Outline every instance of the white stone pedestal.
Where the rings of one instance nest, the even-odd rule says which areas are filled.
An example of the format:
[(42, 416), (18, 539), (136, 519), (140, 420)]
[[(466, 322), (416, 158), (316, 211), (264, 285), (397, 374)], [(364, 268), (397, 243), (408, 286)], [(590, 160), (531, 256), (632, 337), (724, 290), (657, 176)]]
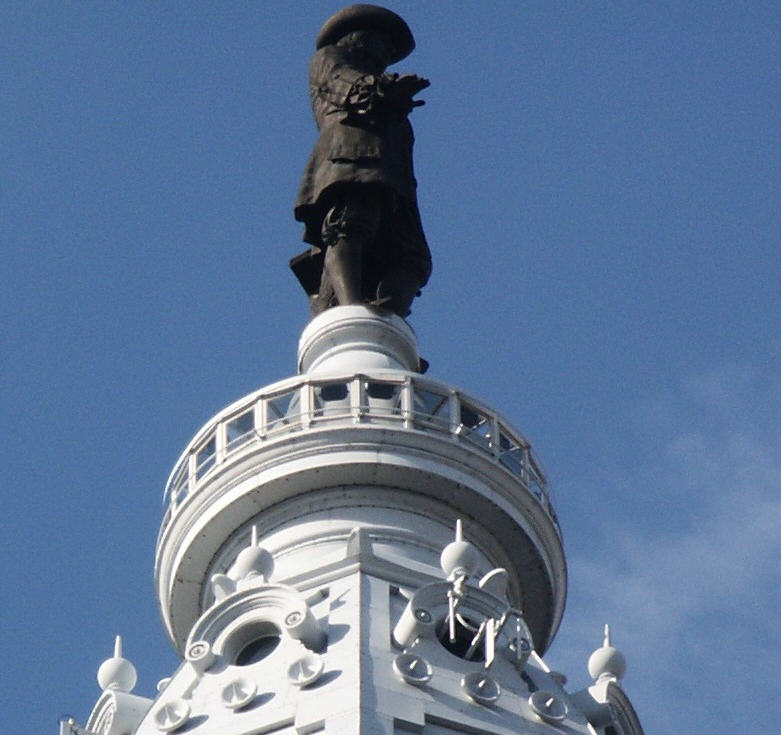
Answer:
[(298, 356), (298, 372), (313, 374), (344, 373), (362, 369), (391, 369), (417, 372), (419, 368), (419, 356), (416, 336), (410, 326), (400, 317), (390, 311), (359, 305), (333, 307), (314, 318), (304, 330), (299, 341)]

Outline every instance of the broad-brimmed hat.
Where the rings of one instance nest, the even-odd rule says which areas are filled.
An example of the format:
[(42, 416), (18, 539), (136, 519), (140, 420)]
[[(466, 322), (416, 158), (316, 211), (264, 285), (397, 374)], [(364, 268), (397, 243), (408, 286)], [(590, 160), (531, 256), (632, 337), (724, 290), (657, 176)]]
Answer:
[(316, 41), (316, 49), (334, 44), (350, 32), (361, 30), (371, 30), (386, 33), (391, 39), (394, 46), (394, 53), (390, 63), (395, 63), (409, 55), (415, 47), (415, 41), (411, 31), (406, 22), (398, 15), (392, 11), (382, 7), (369, 4), (355, 4), (342, 9), (329, 18), (324, 24), (318, 34)]

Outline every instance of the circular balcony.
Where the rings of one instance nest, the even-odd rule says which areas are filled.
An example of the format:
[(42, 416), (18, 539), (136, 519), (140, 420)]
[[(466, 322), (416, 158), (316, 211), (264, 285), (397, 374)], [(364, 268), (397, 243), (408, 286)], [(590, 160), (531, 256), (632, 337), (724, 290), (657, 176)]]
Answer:
[(304, 431), (323, 424), (392, 426), (396, 430), (439, 434), (483, 454), (515, 476), (540, 505), (558, 530), (558, 523), (541, 466), (534, 456), (529, 442), (494, 411), (478, 401), (444, 384), (419, 375), (387, 371), (377, 371), (373, 374), (364, 373), (324, 378), (298, 376), (266, 387), (229, 406), (202, 428), (181, 455), (168, 479), (164, 493), (165, 512), (160, 531), (161, 538), (183, 504), (209, 482), (212, 473), (237, 461), (254, 445), (272, 442), (284, 434)]
[(475, 534), (481, 526), (486, 552), (507, 567), (518, 596), (529, 600), (529, 621), (541, 651), (548, 647), (562, 617), (566, 590), (566, 570), (559, 528), (544, 474), (527, 440), (494, 410), (457, 389), (414, 372), (394, 369), (376, 369), (346, 374), (300, 375), (266, 387), (228, 406), (201, 429), (177, 461), (165, 488), (166, 509), (158, 539), (156, 571), (159, 601), (168, 632), (177, 647), (182, 645), (190, 628), (204, 608), (204, 584), (230, 537), (252, 518), (284, 502), (324, 489), (348, 486), (372, 487), (373, 504), (398, 501), (398, 491), (406, 491), (410, 512), (449, 513), (471, 519)]

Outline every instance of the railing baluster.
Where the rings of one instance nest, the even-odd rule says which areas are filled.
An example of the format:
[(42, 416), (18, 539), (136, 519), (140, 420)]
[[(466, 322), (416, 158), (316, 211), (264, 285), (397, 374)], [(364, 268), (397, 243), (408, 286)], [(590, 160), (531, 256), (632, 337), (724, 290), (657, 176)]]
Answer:
[(450, 391), (449, 400), (449, 411), (450, 433), (454, 436), (456, 436), (460, 425), (460, 400), (455, 391)]
[(364, 377), (359, 375), (354, 377), (349, 383), (349, 391), (350, 411), (353, 417), (355, 423), (360, 422), (364, 413), (370, 414), (371, 410), (368, 405), (368, 401), (364, 401), (364, 391), (363, 387)]
[(401, 409), (403, 420), (403, 425), (405, 429), (412, 429), (414, 426), (414, 418), (413, 414), (414, 410), (414, 389), (411, 377), (407, 376), (404, 380), (402, 387), (401, 402)]

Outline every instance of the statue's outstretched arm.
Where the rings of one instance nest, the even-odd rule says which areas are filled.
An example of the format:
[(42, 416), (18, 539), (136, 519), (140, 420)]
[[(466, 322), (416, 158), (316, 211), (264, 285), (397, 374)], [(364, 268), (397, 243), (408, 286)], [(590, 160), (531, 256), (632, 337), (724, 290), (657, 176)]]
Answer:
[(412, 74), (403, 75), (383, 73), (379, 74), (370, 73), (345, 63), (344, 59), (336, 59), (323, 48), (313, 59), (310, 69), (310, 86), (313, 99), (320, 99), (336, 108), (369, 120), (390, 115), (408, 114), (414, 107), (422, 105), (423, 101), (412, 99), (417, 92), (429, 86), (428, 80)]
[(383, 73), (378, 75), (366, 74), (355, 80), (345, 99), (344, 109), (355, 115), (376, 118), (408, 114), (414, 108), (425, 103), (421, 100), (413, 100), (414, 94), (430, 85), (428, 80), (411, 74), (400, 76), (396, 74)]

